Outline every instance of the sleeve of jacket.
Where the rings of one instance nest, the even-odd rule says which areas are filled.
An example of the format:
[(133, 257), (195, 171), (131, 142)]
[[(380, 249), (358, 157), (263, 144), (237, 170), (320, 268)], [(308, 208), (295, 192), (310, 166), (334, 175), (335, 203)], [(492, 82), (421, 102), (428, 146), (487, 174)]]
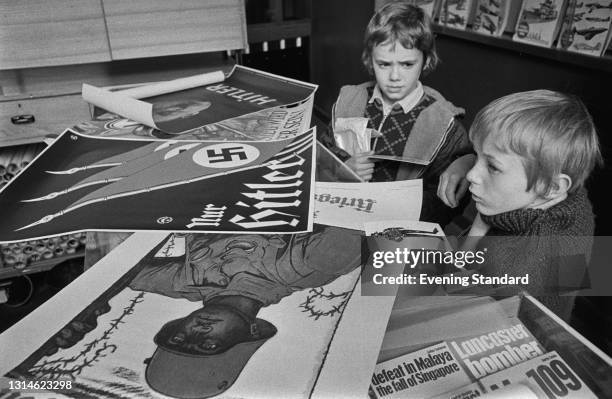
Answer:
[(432, 163), (428, 166), (423, 176), (423, 203), (421, 213), (421, 220), (431, 222), (438, 223), (443, 227), (450, 222), (453, 217), (460, 213), (462, 207), (452, 208), (446, 206), (437, 196), (437, 189), (440, 176), (448, 167), (453, 161), (462, 156), (473, 152), (473, 148), (469, 140), (467, 132), (459, 120), (453, 119), (449, 127), (449, 131), (443, 144)]

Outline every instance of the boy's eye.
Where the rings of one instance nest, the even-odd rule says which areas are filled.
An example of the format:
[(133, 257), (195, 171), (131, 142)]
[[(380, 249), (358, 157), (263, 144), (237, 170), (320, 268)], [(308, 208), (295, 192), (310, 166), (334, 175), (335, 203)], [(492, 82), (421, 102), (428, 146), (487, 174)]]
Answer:
[(409, 68), (413, 66), (415, 64), (408, 62), (404, 62), (406, 63), (402, 63), (402, 66), (406, 68)]
[(387, 67), (391, 64), (383, 62), (378, 62), (377, 65), (382, 68), (385, 67)]
[(487, 167), (491, 172), (496, 173), (500, 171), (499, 168), (498, 168), (494, 165), (490, 163), (487, 163)]

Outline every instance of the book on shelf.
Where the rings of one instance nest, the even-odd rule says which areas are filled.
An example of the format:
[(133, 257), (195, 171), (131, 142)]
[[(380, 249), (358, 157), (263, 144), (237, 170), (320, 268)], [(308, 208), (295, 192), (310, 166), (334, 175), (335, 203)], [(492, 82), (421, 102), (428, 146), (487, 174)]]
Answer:
[(545, 47), (552, 47), (560, 28), (566, 4), (566, 0), (524, 0), (522, 4), (513, 37), (514, 41)]
[[(514, 397), (529, 397), (547, 399), (565, 398), (596, 399), (597, 397), (584, 382), (560, 356), (557, 352), (552, 351), (481, 379), (480, 382), (486, 391), (498, 393), (507, 392), (514, 392)], [(516, 396), (520, 386), (523, 392), (531, 392), (530, 396), (524, 395)]]
[(517, 17), (520, 10), (520, 1), (512, 0), (476, 0), (472, 27), (474, 31), (483, 34), (493, 36), (500, 36), (509, 28), (513, 28), (516, 22)]
[(612, 36), (610, 32), (612, 24), (612, 0), (594, 0), (590, 1), (580, 0), (568, 0), (567, 9), (564, 18), (559, 37), (557, 48), (574, 52), (596, 56), (602, 56), (608, 47)]
[(467, 25), (471, 25), (475, 10), (477, 0), (442, 0), (439, 15), (439, 24), (458, 29), (466, 29)]

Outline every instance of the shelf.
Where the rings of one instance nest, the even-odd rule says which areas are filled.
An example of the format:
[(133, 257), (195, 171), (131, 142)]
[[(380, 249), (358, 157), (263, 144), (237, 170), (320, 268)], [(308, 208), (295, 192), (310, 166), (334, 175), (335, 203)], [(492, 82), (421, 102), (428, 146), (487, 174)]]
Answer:
[(501, 37), (489, 36), (470, 31), (461, 30), (438, 25), (434, 25), (434, 32), (443, 35), (498, 48), (505, 49), (519, 53), (552, 60), (558, 62), (570, 64), (606, 72), (612, 72), (612, 57), (606, 54), (602, 57), (598, 57), (570, 52), (562, 50), (529, 45), (527, 44), (513, 41), (509, 35), (505, 34)]
[(84, 257), (85, 252), (84, 248), (72, 254), (68, 254), (52, 258), (34, 262), (23, 269), (16, 269), (11, 266), (0, 267), (0, 280), (28, 274), (37, 273), (50, 270), (58, 264), (67, 260)]
[(249, 43), (258, 43), (266, 41), (273, 41), (301, 37), (309, 37), (311, 33), (311, 20), (307, 18), (304, 19), (292, 20), (280, 22), (260, 23), (247, 25), (247, 37)]
[[(83, 82), (100, 87), (169, 80), (217, 70), (229, 72), (236, 63), (221, 52), (181, 55), (176, 56), (117, 61), (106, 63), (52, 67), (31, 68), (19, 70), (0, 71), (0, 147), (42, 142), (46, 136), (60, 134), (66, 129), (91, 118), (89, 106), (81, 97), (81, 90)], [(33, 114), (36, 122), (30, 124), (12, 125), (11, 116)]]

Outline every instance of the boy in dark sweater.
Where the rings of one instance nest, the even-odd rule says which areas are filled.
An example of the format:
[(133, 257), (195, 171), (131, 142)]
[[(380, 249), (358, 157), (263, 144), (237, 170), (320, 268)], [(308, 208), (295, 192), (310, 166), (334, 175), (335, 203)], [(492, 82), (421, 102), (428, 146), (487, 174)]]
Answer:
[[(596, 164), (601, 161), (598, 140), (592, 119), (580, 99), (544, 89), (512, 94), (493, 101), (478, 113), (469, 134), (477, 155), (475, 162), (466, 177), (478, 214), (469, 232), (464, 249), (487, 247), (487, 261), (483, 271), (491, 275), (529, 276), (529, 284), (526, 288), (535, 294), (551, 292), (551, 287), (562, 287), (561, 281), (578, 261), (585, 265), (590, 257), (594, 231), (594, 215), (583, 184)], [(538, 296), (541, 301), (562, 318), (569, 319), (575, 297), (552, 295)], [(575, 281), (576, 288), (581, 281)]]

